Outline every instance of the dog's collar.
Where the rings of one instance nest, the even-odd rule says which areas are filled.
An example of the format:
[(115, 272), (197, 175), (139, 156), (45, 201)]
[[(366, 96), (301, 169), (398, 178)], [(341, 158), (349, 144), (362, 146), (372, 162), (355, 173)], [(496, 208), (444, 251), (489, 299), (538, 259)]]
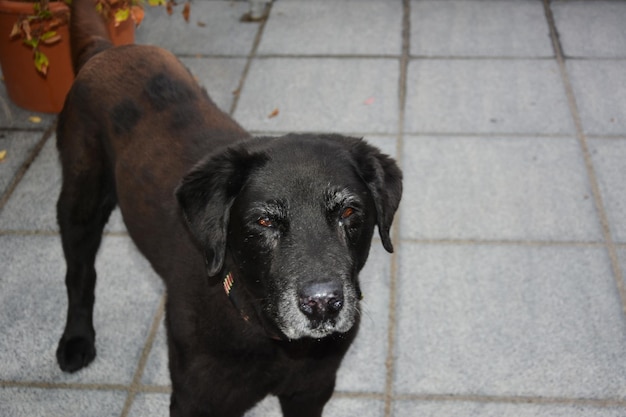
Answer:
[(243, 310), (240, 305), (236, 291), (233, 291), (233, 287), (235, 282), (232, 272), (228, 272), (223, 281), (223, 287), (226, 294), (235, 308), (239, 311), (241, 316), (245, 320), (243, 321), (249, 322), (250, 318)]
[[(235, 285), (235, 279), (232, 272), (228, 272), (223, 281), (223, 289), (237, 311), (238, 310), (242, 318), (246, 323), (250, 323), (250, 317), (241, 306), (240, 292)], [(256, 316), (260, 323), (264, 328), (270, 339), (281, 341), (285, 339), (275, 332), (275, 331), (270, 329), (267, 325), (261, 318)]]

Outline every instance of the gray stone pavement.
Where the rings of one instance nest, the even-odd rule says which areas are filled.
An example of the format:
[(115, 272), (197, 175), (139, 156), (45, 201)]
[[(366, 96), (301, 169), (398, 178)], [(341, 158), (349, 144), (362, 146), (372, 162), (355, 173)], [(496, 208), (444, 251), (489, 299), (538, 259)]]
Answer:
[[(394, 227), (396, 254), (388, 255), (377, 240), (362, 276), (365, 296), (362, 330), (339, 374), (337, 392), (326, 409), (325, 416), (398, 417), (429, 416), (626, 416), (626, 289), (626, 37), (626, 2), (616, 1), (274, 0), (266, 23), (241, 23), (247, 2), (195, 0), (188, 25), (178, 13), (168, 18), (162, 10), (149, 10), (136, 41), (161, 45), (178, 54), (223, 109), (254, 133), (333, 132), (362, 136), (398, 159), (405, 173), (405, 193)], [(128, 238), (119, 212), (111, 220), (99, 255), (96, 317), (98, 357), (90, 367), (72, 376), (61, 373), (53, 355), (65, 321), (64, 266), (54, 213), (60, 178), (53, 133), (54, 115), (42, 115), (40, 124), (30, 121), (31, 113), (11, 105), (0, 82), (0, 149), (8, 152), (0, 167), (0, 416), (167, 416), (169, 384), (163, 326), (163, 286)], [(246, 417), (280, 416), (277, 400), (268, 397)]]

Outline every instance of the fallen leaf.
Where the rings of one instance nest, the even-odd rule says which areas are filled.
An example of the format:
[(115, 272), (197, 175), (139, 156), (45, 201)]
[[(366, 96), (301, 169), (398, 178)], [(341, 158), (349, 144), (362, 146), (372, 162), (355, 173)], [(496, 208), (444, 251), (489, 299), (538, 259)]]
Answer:
[(42, 119), (38, 116), (30, 116), (29, 119), (30, 122), (38, 124), (39, 123), (41, 123)]
[(375, 102), (375, 98), (374, 97), (370, 97), (366, 99), (363, 104), (368, 105), (370, 105), (374, 103)]
[(279, 115), (279, 110), (280, 109), (276, 108), (268, 115), (268, 118), (273, 118)]
[(190, 8), (190, 3), (188, 2), (186, 2), (184, 6), (182, 14), (186, 22), (189, 22)]
[(7, 151), (5, 150), (0, 150), (0, 162), (3, 162), (5, 160), (7, 153)]
[(205, 23), (201, 21), (197, 21), (197, 25), (200, 27), (206, 27), (206, 23)]

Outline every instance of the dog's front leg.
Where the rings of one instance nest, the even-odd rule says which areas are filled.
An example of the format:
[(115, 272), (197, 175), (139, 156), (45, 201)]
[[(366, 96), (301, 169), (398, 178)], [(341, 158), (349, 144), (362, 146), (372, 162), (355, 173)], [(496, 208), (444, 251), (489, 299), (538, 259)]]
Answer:
[(279, 398), (284, 417), (321, 417), (323, 409), (325, 405), (331, 397), (334, 390), (334, 379), (331, 384), (325, 387), (316, 387), (306, 392), (301, 392), (289, 395), (281, 395)]

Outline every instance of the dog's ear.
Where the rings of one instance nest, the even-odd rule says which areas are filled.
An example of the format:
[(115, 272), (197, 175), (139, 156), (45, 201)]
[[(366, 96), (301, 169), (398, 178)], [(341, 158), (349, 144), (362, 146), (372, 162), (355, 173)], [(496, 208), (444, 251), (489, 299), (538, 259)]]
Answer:
[(396, 211), (399, 205), (402, 194), (402, 173), (394, 160), (363, 140), (359, 139), (352, 144), (351, 153), (356, 163), (356, 167), (362, 179), (367, 186), (374, 200), (377, 216), (377, 223), (383, 246), (389, 253), (393, 252), (393, 247), (390, 236), (390, 229)]
[(267, 155), (260, 153), (251, 153), (241, 145), (233, 148), (229, 148), (202, 161), (183, 178), (175, 193), (185, 218), (191, 231), (204, 250), (207, 262), (208, 274), (213, 276), (220, 272), (224, 261), (227, 232), (230, 210), (234, 200), (246, 182), (251, 172), (265, 163), (267, 159)]

